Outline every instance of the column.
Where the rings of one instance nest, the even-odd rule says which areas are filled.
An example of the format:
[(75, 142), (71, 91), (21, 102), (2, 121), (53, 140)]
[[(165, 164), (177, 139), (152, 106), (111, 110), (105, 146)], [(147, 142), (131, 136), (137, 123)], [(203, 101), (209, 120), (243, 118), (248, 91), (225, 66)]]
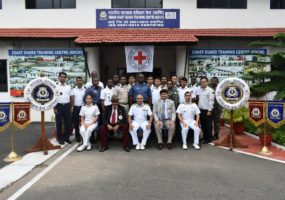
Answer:
[(99, 79), (100, 77), (100, 52), (99, 47), (85, 47), (85, 50), (87, 54), (87, 61), (90, 73), (95, 70), (98, 74)]
[(187, 47), (185, 46), (176, 46), (176, 75), (178, 76), (182, 75), (188, 77), (188, 65), (186, 68), (186, 73), (185, 70), (185, 65), (186, 57)]

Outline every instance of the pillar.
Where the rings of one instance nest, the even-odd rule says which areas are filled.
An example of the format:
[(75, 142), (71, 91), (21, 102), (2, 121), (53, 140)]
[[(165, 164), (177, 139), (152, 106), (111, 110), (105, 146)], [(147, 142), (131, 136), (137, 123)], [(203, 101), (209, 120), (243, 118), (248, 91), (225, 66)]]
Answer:
[(185, 65), (186, 57), (187, 47), (185, 46), (176, 46), (176, 75), (178, 76), (182, 75), (188, 77), (188, 72), (187, 74), (188, 66), (186, 68), (186, 73), (185, 70)]
[(96, 71), (98, 74), (98, 78), (100, 78), (100, 52), (99, 47), (85, 47), (85, 50), (87, 54), (87, 63), (89, 68), (90, 74), (92, 71)]

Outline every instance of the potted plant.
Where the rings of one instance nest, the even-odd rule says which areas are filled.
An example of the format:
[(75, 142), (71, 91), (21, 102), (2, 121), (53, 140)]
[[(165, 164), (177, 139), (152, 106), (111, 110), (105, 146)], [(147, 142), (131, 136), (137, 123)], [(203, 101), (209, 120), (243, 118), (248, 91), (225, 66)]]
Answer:
[[(241, 108), (234, 110), (233, 118), (234, 128), (234, 133), (237, 134), (243, 134), (244, 128), (244, 122), (248, 117), (248, 111), (246, 107), (241, 107)], [(224, 119), (228, 120), (226, 121), (230, 120), (230, 110), (228, 110), (224, 109), (223, 113)]]
[(269, 127), (267, 127), (267, 133), (265, 138), (264, 128), (257, 128), (257, 129), (256, 133), (258, 134), (260, 141), (261, 145), (264, 146), (264, 142), (264, 140), (266, 145), (265, 146), (271, 146), (272, 138), (273, 138), (271, 132), (271, 128)]

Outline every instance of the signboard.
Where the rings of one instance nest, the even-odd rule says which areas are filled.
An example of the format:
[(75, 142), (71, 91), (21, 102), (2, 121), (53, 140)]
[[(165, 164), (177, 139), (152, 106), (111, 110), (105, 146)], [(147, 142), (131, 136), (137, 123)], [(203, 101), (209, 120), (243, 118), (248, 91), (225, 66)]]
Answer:
[(61, 94), (58, 87), (56, 83), (50, 79), (45, 77), (40, 77), (42, 78), (37, 78), (30, 81), (27, 85), (24, 90), (24, 96), (26, 100), (32, 104), (32, 109), (39, 111), (46, 111), (54, 108), (57, 104), (57, 100), (58, 98)]
[(9, 127), (11, 123), (10, 120), (10, 103), (0, 103), (0, 132), (4, 131), (5, 129)]
[(249, 87), (242, 79), (238, 78), (231, 77), (226, 79), (225, 79), (218, 84), (215, 94), (217, 102), (223, 107), (230, 110), (234, 110), (239, 108), (245, 105), (249, 99), (250, 95), (250, 91)]
[(146, 9), (96, 9), (96, 28), (180, 28), (180, 9)]
[(265, 114), (264, 109), (265, 111), (265, 105), (264, 101), (253, 101), (253, 100), (248, 102), (248, 111), (249, 121), (255, 125), (257, 127), (261, 124), (265, 122)]
[[(189, 52), (189, 77), (194, 76), (198, 77), (202, 76), (206, 76), (210, 79), (217, 76), (220, 81), (226, 78), (231, 77), (241, 77), (245, 74), (252, 71), (256, 72), (262, 69), (253, 62), (258, 62), (265, 61), (269, 63), (270, 59), (267, 55), (267, 49), (191, 49)], [(270, 71), (270, 64), (263, 70)]]
[(23, 129), (31, 123), (31, 119), (30, 112), (31, 104), (29, 103), (13, 103), (13, 110), (14, 108), (13, 115), (13, 125), (20, 129)]
[(277, 128), (284, 124), (285, 122), (285, 106), (284, 101), (268, 101), (267, 104), (267, 111), (266, 115), (268, 124), (275, 128)]
[(24, 88), (30, 81), (36, 78), (40, 77), (40, 71), (44, 73), (45, 77), (52, 79), (54, 81), (58, 81), (58, 73), (62, 71), (67, 73), (68, 78), (67, 83), (72, 86), (76, 83), (76, 77), (81, 76), (85, 82), (86, 71), (85, 66), (85, 60), (82, 49), (50, 49), (48, 50), (9, 50), (9, 59), (10, 81), (10, 90), (11, 96), (23, 96)]
[(144, 72), (152, 72), (153, 70), (153, 60), (154, 50), (154, 46), (125, 46), (126, 61), (127, 69), (127, 73)]

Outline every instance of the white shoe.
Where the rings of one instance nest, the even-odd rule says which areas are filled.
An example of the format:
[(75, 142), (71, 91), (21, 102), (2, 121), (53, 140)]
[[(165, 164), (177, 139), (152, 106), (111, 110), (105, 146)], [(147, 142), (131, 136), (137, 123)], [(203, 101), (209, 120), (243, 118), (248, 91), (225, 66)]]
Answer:
[(200, 146), (199, 145), (194, 143), (193, 146), (194, 149), (199, 150), (200, 150)]
[(186, 144), (183, 144), (182, 149), (187, 150), (188, 148)]
[(88, 143), (87, 147), (87, 151), (91, 150), (92, 148), (91, 143)]
[(141, 150), (145, 150), (145, 146), (141, 144), (140, 147)]
[(84, 144), (80, 146), (77, 148), (77, 151), (79, 152), (83, 151), (86, 147)]
[(136, 146), (136, 150), (140, 150), (141, 145), (140, 144), (139, 142)]

